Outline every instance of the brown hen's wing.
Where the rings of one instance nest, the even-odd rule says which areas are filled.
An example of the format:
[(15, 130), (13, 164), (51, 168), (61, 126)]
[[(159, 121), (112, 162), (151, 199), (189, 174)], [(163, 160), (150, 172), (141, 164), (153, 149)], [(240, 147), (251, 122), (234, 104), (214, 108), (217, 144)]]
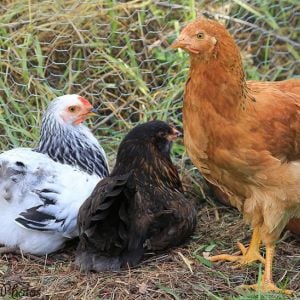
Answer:
[(300, 95), (300, 79), (289, 79), (287, 80), (274, 82), (274, 83), (279, 90), (292, 93), (299, 95)]
[(300, 95), (300, 79), (286, 79), (288, 80), (278, 81), (273, 81), (269, 82), (267, 81), (263, 82), (257, 81), (247, 81), (247, 85), (250, 87), (260, 86), (264, 87), (268, 86), (279, 90), (283, 92), (287, 92), (292, 93), (299, 95)]
[(120, 269), (121, 263), (119, 256), (126, 247), (129, 239), (128, 232), (129, 222), (128, 201), (136, 196), (135, 188), (132, 184), (132, 175), (129, 173), (124, 175), (105, 178), (98, 184), (91, 195), (80, 208), (78, 217), (79, 237), (80, 241), (78, 246), (77, 253), (76, 262), (83, 271), (92, 270), (99, 271)]
[(252, 94), (256, 99), (256, 104), (253, 110), (245, 111), (244, 126), (251, 123), (251, 127), (249, 130), (255, 142), (253, 142), (254, 150), (267, 150), (275, 157), (281, 161), (286, 162), (300, 159), (300, 95), (276, 88), (274, 88), (274, 84), (272, 83), (268, 85), (266, 83), (260, 84), (253, 84), (249, 86), (251, 87)]

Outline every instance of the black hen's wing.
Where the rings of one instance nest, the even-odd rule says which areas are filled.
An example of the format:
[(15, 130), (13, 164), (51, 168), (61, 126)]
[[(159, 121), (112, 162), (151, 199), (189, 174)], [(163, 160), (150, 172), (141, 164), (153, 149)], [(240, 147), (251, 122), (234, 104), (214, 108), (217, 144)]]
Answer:
[(196, 225), (197, 215), (194, 203), (185, 197), (184, 194), (178, 191), (167, 188), (163, 192), (159, 189), (156, 196), (161, 199), (161, 209), (154, 214), (152, 224), (149, 229), (148, 238), (145, 243), (148, 249), (154, 250), (163, 250), (180, 244), (192, 234)]
[(130, 223), (130, 203), (134, 202), (134, 198), (138, 197), (136, 192), (132, 174), (130, 173), (124, 175), (109, 177), (102, 180), (96, 187), (91, 195), (81, 207), (79, 211), (78, 221), (80, 242), (77, 251), (76, 263), (80, 266), (81, 270), (93, 270), (97, 271), (110, 270), (115, 270), (120, 268), (122, 264), (122, 260), (120, 256), (127, 248), (130, 243), (136, 245), (135, 241), (130, 241), (129, 231)]

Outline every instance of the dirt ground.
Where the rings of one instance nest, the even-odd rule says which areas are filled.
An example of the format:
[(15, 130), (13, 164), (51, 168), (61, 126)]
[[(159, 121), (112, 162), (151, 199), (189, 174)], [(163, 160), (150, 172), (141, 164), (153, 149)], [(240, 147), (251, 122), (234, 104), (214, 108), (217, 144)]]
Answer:
[[(74, 254), (76, 247), (76, 241), (72, 241), (61, 252), (40, 258), (30, 257), (25, 254), (5, 254), (0, 257), (0, 272), (2, 279), (0, 283), (0, 292), (3, 299), (165, 299), (287, 299), (287, 297), (274, 295), (264, 296), (246, 292), (238, 288), (239, 285), (254, 283), (261, 272), (261, 266), (257, 264), (246, 268), (233, 269), (231, 263), (216, 263), (212, 264), (204, 259), (203, 256), (227, 251), (232, 253), (237, 251), (236, 240), (248, 244), (251, 234), (250, 229), (244, 224), (240, 215), (237, 210), (219, 205), (207, 198), (208, 202), (199, 201), (198, 220), (197, 229), (191, 239), (183, 247), (171, 249), (167, 252), (158, 254), (148, 253), (143, 263), (138, 267), (118, 272), (112, 272), (83, 274), (76, 270), (74, 264)], [(290, 299), (299, 299), (300, 295), (300, 237), (286, 231), (278, 245), (275, 259), (274, 274), (275, 281), (279, 286), (293, 289), (297, 294)]]

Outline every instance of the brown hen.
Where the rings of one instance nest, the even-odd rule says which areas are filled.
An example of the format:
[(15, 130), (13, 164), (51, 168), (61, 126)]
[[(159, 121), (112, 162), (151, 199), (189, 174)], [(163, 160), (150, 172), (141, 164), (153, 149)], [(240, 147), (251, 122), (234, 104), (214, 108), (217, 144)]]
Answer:
[[(248, 250), (239, 243), (243, 256), (221, 255), (211, 257), (211, 261), (224, 260), (235, 261), (241, 264), (247, 264), (257, 260), (265, 263), (265, 270), (261, 285), (256, 284), (249, 287), (266, 291), (275, 291), (289, 294), (293, 291), (277, 289), (272, 279), (272, 264), (275, 251), (275, 244), (283, 229), (291, 218), (300, 216), (300, 117), (300, 96), (287, 90), (292, 87), (294, 91), (300, 91), (299, 79), (279, 82), (268, 82), (246, 81), (239, 50), (233, 39), (223, 25), (211, 20), (201, 19), (186, 26), (172, 46), (186, 50), (190, 55), (190, 70), (185, 90), (183, 107), (184, 141), (190, 158), (208, 181), (217, 186), (229, 196), (231, 204), (237, 207), (243, 214), (245, 221), (253, 226), (253, 236)], [(266, 247), (266, 255), (265, 259), (259, 254), (259, 247), (262, 240)]]

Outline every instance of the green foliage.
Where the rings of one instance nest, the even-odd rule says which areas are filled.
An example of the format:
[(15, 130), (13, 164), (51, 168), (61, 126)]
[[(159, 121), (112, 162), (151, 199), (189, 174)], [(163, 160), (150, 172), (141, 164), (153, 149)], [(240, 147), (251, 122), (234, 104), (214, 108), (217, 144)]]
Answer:
[[(152, 1), (128, 1), (122, 2), (113, 0), (91, 1), (70, 0), (53, 2), (32, 0), (25, 3), (23, 0), (4, 0), (1, 7), (0, 46), (1, 55), (0, 66), (0, 146), (2, 150), (17, 146), (34, 146), (38, 138), (42, 113), (47, 105), (54, 97), (67, 93), (80, 93), (100, 108), (100, 117), (89, 122), (91, 126), (113, 161), (117, 145), (126, 132), (137, 123), (158, 118), (182, 127), (181, 107), (183, 91), (188, 71), (188, 55), (181, 50), (175, 51), (168, 47), (178, 34), (182, 25), (196, 18), (197, 12), (206, 9), (222, 13), (225, 7), (230, 15), (250, 21), (257, 26), (266, 26), (266, 30), (276, 30), (277, 35), (285, 36), (290, 29), (280, 24), (296, 26), (295, 19), (290, 20), (290, 11), (284, 8), (296, 5), (292, 0), (281, 1), (280, 5), (272, 0), (266, 0), (252, 4), (247, 4), (243, 1), (230, 1), (225, 5), (223, 1), (215, 1), (209, 5), (204, 1), (185, 0), (164, 2), (160, 5)], [(240, 44), (248, 78), (259, 79), (267, 77), (273, 80), (286, 77), (286, 61), (276, 63), (276, 70), (274, 70), (273, 35), (261, 37), (261, 32), (254, 31), (251, 35), (235, 28), (236, 23), (230, 21), (228, 24), (236, 40), (245, 40), (244, 44)], [(293, 60), (299, 60), (299, 55), (293, 44), (283, 42), (277, 47), (284, 47)], [(181, 141), (172, 150), (178, 158), (185, 152)], [(297, 32), (289, 34), (290, 39), (297, 40)], [(244, 49), (250, 42), (252, 47)]]

